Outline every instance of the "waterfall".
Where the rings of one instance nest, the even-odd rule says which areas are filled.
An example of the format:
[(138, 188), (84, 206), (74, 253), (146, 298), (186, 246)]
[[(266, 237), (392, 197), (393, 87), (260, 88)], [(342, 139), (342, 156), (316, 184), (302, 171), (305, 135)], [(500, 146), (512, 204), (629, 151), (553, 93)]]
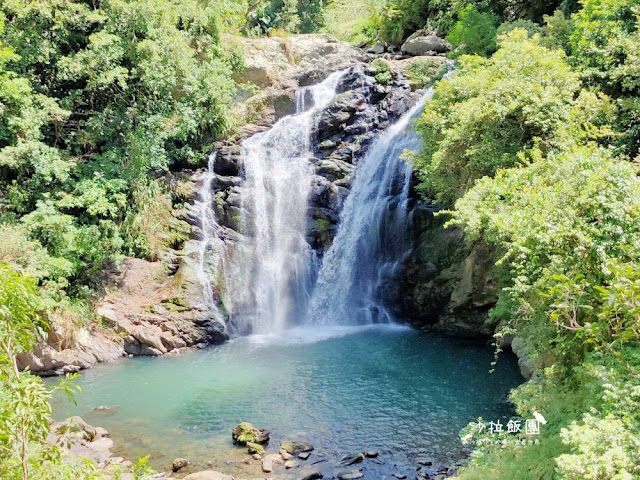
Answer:
[(412, 170), (412, 166), (400, 157), (405, 149), (416, 150), (420, 147), (420, 137), (410, 126), (410, 122), (422, 110), (425, 101), (432, 93), (431, 89), (417, 105), (381, 134), (358, 165), (351, 191), (342, 210), (337, 233), (331, 246), (324, 257), (310, 305), (310, 321), (316, 325), (381, 323), (392, 321), (391, 315), (380, 301), (385, 282), (392, 278), (410, 251), (410, 216), (407, 211)]
[(242, 158), (245, 180), (240, 189), (242, 219), (240, 223), (243, 240), (239, 242), (225, 273), (225, 302), (236, 330), (242, 333), (269, 333), (281, 330), (303, 315), (306, 311), (314, 276), (314, 255), (306, 239), (308, 199), (312, 182), (313, 168), (309, 161), (313, 157), (311, 133), (316, 113), (325, 108), (337, 94), (336, 89), (345, 72), (336, 72), (319, 84), (296, 91), (296, 114), (281, 118), (271, 129), (244, 140)]
[(300, 89), (296, 94), (296, 113), (282, 118), (269, 129), (243, 141), (241, 159), (243, 181), (228, 191), (226, 202), (237, 206), (237, 233), (216, 222), (216, 181), (228, 182), (228, 177), (218, 177), (214, 171), (216, 156), (210, 156), (208, 169), (202, 177), (201, 210), (203, 238), (200, 247), (200, 275), (207, 301), (219, 315), (216, 305), (223, 303), (228, 313), (232, 332), (240, 334), (277, 332), (300, 323), (320, 325), (352, 325), (388, 322), (393, 320), (381, 300), (384, 288), (395, 275), (410, 251), (411, 216), (408, 210), (412, 166), (401, 158), (405, 149), (414, 150), (420, 148), (420, 136), (410, 128), (410, 122), (421, 110), (431, 91), (406, 114), (380, 134), (357, 165), (353, 184), (342, 209), (336, 235), (320, 264), (307, 240), (309, 199), (314, 175), (312, 133), (319, 113), (333, 101), (342, 78), (347, 74), (343, 71), (334, 73), (320, 84)]
[(214, 152), (209, 156), (207, 169), (201, 177), (201, 186), (199, 192), (199, 213), (201, 233), (202, 237), (199, 246), (197, 272), (199, 280), (203, 288), (203, 296), (209, 310), (220, 324), (224, 325), (224, 320), (214, 297), (214, 287), (211, 282), (211, 278), (217, 278), (222, 270), (223, 254), (225, 250), (222, 227), (218, 224), (213, 206), (213, 183), (216, 177), (214, 170), (216, 156)]

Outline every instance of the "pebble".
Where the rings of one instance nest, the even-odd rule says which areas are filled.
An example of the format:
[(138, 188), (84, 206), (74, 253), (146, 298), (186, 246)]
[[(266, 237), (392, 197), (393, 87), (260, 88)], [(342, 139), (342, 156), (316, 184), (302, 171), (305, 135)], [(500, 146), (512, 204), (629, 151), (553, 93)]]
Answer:
[(291, 460), (294, 457), (290, 453), (283, 449), (281, 449), (280, 452), (280, 454), (285, 461)]
[(272, 457), (268, 456), (262, 460), (262, 470), (266, 473), (271, 473), (273, 470), (273, 461)]
[(285, 468), (288, 469), (295, 468), (299, 466), (299, 463), (293, 460), (290, 460), (285, 462)]
[(364, 477), (364, 473), (358, 470), (351, 470), (353, 471), (349, 471), (339, 472), (338, 475), (339, 480), (355, 480)]
[(404, 474), (396, 473), (391, 474), (398, 479), (401, 480), (407, 479), (406, 478), (408, 477)]
[(374, 458), (378, 457), (378, 452), (376, 451), (365, 451), (364, 453), (365, 457), (370, 458)]
[(321, 479), (323, 478), (323, 474), (321, 472), (315, 471), (317, 472), (313, 472), (299, 479), (300, 480), (316, 480)]

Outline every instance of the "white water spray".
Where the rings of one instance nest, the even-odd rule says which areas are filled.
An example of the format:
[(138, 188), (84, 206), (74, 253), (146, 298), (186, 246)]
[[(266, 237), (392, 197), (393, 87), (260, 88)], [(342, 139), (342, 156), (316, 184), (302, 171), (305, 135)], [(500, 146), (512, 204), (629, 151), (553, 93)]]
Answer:
[(431, 89), (420, 102), (380, 135), (358, 166), (350, 193), (341, 212), (337, 234), (325, 256), (318, 277), (310, 307), (311, 322), (319, 325), (384, 323), (392, 321), (392, 317), (381, 302), (381, 295), (386, 281), (391, 280), (410, 251), (410, 218), (408, 207), (412, 166), (401, 158), (405, 149), (416, 150), (420, 147), (420, 136), (409, 127), (412, 120), (422, 109), (425, 101), (432, 93)]

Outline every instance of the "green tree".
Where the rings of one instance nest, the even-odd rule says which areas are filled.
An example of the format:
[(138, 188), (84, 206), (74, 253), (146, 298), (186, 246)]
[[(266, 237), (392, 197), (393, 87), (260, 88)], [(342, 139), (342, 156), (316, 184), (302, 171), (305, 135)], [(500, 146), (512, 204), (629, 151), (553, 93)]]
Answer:
[(496, 41), (497, 31), (496, 27), (497, 19), (494, 14), (487, 12), (480, 12), (475, 4), (469, 4), (462, 9), (458, 14), (458, 20), (446, 36), (447, 41), (451, 43), (454, 48), (454, 55), (457, 56), (464, 54), (475, 54), (487, 56), (493, 53), (496, 49)]
[(540, 45), (537, 37), (529, 39), (525, 30), (517, 29), (501, 38), (499, 50), (489, 59), (473, 56), (460, 56), (458, 69), (451, 79), (440, 81), (417, 124), (424, 138), (425, 147), (414, 161), (422, 182), (420, 187), (425, 195), (434, 197), (437, 201), (450, 205), (481, 177), (494, 174), (498, 169), (515, 166), (520, 162), (517, 153), (538, 146), (544, 150), (552, 148), (559, 131), (570, 121), (574, 98), (580, 85), (576, 74), (572, 72), (562, 52), (550, 50)]

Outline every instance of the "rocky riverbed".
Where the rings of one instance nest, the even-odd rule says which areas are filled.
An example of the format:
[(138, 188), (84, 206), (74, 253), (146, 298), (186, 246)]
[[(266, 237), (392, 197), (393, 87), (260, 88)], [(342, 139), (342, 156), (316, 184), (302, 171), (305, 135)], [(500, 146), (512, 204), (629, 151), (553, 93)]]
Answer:
[[(412, 465), (387, 464), (388, 460), (374, 450), (345, 454), (338, 458), (317, 450), (307, 440), (299, 438), (285, 440), (275, 447), (269, 447), (269, 432), (245, 422), (235, 427), (232, 433), (233, 442), (240, 448), (246, 449), (247, 457), (243, 460), (229, 460), (242, 470), (246, 470), (246, 476), (234, 476), (193, 464), (188, 458), (176, 458), (166, 470), (148, 475), (152, 478), (182, 478), (186, 480), (242, 480), (247, 477), (256, 480), (309, 480), (326, 479), (353, 480), (363, 478), (379, 478), (383, 469), (387, 475), (401, 480), (408, 478), (419, 480), (439, 480), (455, 475), (458, 467), (435, 463), (429, 457), (417, 458)], [(60, 422), (53, 422), (47, 442), (61, 447), (70, 462), (89, 460), (93, 464), (106, 479), (133, 480), (134, 476), (132, 461), (113, 454), (114, 443), (106, 429), (87, 424), (82, 418), (75, 416)], [(367, 475), (369, 467), (375, 466), (375, 476)]]

